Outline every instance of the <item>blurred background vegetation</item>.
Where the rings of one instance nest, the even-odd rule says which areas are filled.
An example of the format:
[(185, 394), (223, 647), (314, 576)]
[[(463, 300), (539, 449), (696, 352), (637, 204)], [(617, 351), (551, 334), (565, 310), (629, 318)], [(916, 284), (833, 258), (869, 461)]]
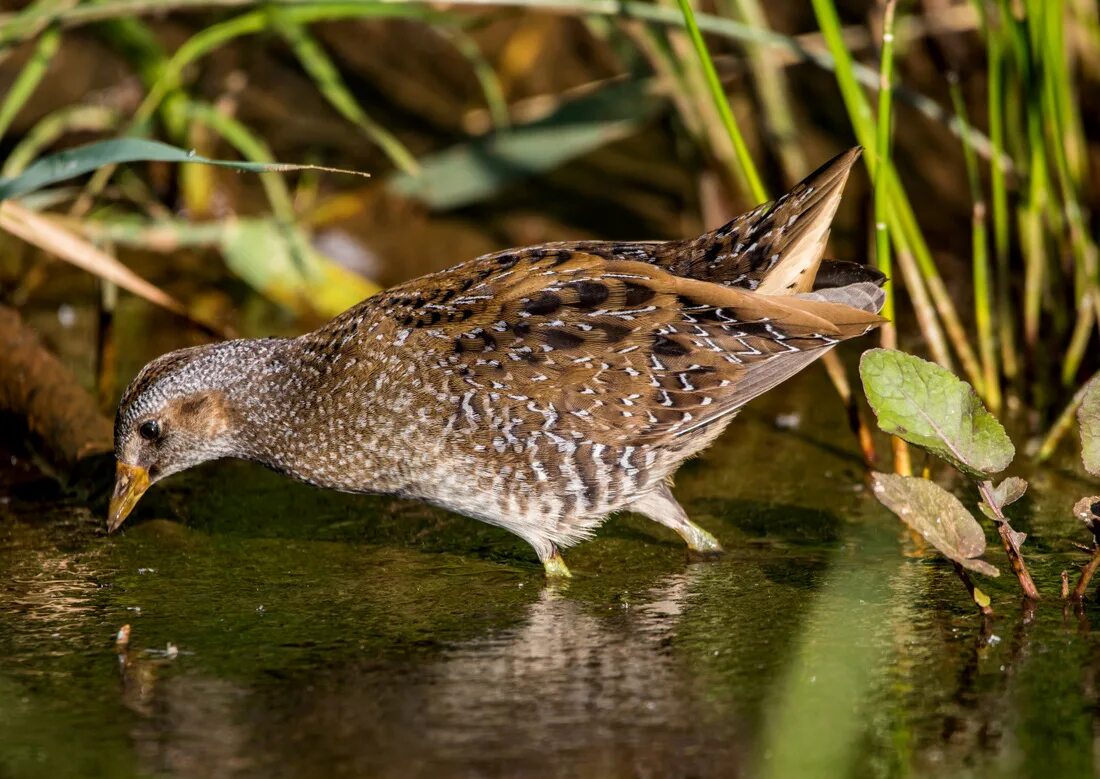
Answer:
[[(1047, 434), (1085, 379), (1100, 367), (1100, 329), (1095, 170), (1100, 161), (1100, 85), (1100, 18), (1095, 0), (920, 0), (915, 2), (710, 0), (692, 6), (684, 0), (457, 0), (453, 2), (240, 0), (40, 0), (0, 4), (0, 176), (13, 177), (42, 155), (107, 137), (157, 138), (208, 157), (317, 164), (369, 172), (371, 179), (314, 171), (253, 175), (199, 165), (150, 162), (116, 166), (0, 205), (0, 301), (20, 309), (63, 357), (94, 377), (104, 410), (118, 397), (118, 380), (158, 351), (228, 333), (300, 332), (383, 287), (506, 246), (576, 238), (669, 239), (697, 234), (787, 188), (837, 151), (861, 143), (867, 173), (853, 180), (832, 236), (836, 255), (877, 263), (893, 278), (895, 325), (881, 339), (926, 355), (970, 381), (992, 410), (1014, 412), (1035, 439)], [(145, 296), (186, 314), (170, 314), (118, 290), (113, 257), (154, 285)], [(92, 275), (59, 262), (44, 229), (79, 238)]]

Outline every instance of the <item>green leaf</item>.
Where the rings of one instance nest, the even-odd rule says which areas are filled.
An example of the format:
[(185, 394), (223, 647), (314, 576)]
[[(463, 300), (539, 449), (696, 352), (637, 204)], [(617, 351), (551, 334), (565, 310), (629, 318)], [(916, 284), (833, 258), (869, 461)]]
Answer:
[(141, 161), (162, 161), (184, 163), (200, 163), (250, 172), (289, 171), (311, 169), (365, 175), (351, 171), (308, 165), (273, 164), (209, 159), (164, 143), (138, 138), (118, 138), (69, 149), (37, 160), (18, 176), (0, 179), (0, 201), (33, 192), (55, 183), (88, 173), (105, 165)]
[(380, 287), (312, 249), (302, 236), (298, 238), (298, 245), (304, 247), (296, 257), (285, 230), (272, 220), (242, 219), (226, 223), (221, 238), (221, 248), (227, 264), (235, 274), (266, 297), (298, 313), (316, 312), (325, 316), (333, 316), (379, 291)]
[(1000, 484), (996, 486), (993, 493), (1001, 508), (1006, 507), (1017, 501), (1024, 496), (1029, 486), (1028, 482), (1022, 478), (1013, 476), (1005, 479)]
[(876, 349), (864, 353), (860, 365), (860, 374), (867, 397), (877, 417), (880, 428), (944, 459), (963, 472), (983, 481), (1004, 470), (1012, 461), (1016, 450), (999, 421), (986, 410), (971, 386), (938, 365), (896, 350)]
[(480, 138), (420, 159), (420, 175), (399, 174), (390, 179), (389, 186), (396, 193), (419, 200), (435, 210), (453, 209), (489, 198), (505, 186), (524, 177), (548, 172), (573, 159), (635, 132), (643, 121), (660, 107), (661, 102), (644, 81), (630, 81), (606, 88), (564, 104), (549, 116), (526, 125)]
[(975, 586), (973, 593), (973, 598), (976, 604), (983, 608), (986, 608), (990, 606), (991, 602), (990, 596)]
[(1082, 443), (1082, 457), (1085, 469), (1092, 475), (1100, 478), (1100, 375), (1090, 381), (1087, 387), (1077, 414), (1080, 428)]
[(982, 528), (956, 497), (935, 483), (921, 478), (880, 473), (873, 473), (873, 490), (877, 499), (945, 556), (966, 568), (990, 576), (999, 576), (999, 571), (986, 561), (978, 559), (985, 551), (986, 541)]

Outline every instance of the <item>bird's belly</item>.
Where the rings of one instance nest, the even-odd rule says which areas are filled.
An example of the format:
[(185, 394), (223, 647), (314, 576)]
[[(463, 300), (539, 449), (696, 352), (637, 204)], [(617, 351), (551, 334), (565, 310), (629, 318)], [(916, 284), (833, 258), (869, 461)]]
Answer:
[(452, 439), (448, 452), (399, 492), (507, 529), (526, 537), (537, 535), (567, 546), (589, 535), (608, 514), (623, 508), (662, 480), (674, 466), (647, 446), (610, 446), (583, 442), (575, 445), (548, 441), (548, 445), (531, 444), (486, 449), (475, 444), (466, 446)]

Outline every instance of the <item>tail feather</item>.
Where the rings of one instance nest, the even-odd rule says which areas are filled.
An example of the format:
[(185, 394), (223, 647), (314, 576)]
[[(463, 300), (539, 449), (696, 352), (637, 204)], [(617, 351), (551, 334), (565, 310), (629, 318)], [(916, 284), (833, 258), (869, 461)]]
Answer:
[(851, 169), (862, 152), (857, 146), (832, 159), (780, 198), (738, 217), (729, 223), (690, 242), (687, 251), (691, 266), (684, 275), (773, 294), (787, 294), (811, 291), (822, 258), (830, 227)]
[(878, 314), (884, 306), (886, 294), (884, 290), (874, 282), (865, 281), (848, 284), (844, 286), (824, 289), (796, 295), (797, 299), (812, 300), (840, 304), (874, 314)]
[(814, 291), (844, 286), (850, 284), (865, 282), (881, 287), (887, 280), (886, 276), (875, 268), (850, 261), (824, 260), (820, 266), (814, 284)]

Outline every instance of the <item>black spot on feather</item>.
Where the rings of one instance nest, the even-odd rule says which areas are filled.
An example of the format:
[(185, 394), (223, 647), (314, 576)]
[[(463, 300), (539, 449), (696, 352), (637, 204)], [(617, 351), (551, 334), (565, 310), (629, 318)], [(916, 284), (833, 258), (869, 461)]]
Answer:
[(582, 308), (595, 308), (606, 301), (610, 294), (608, 287), (602, 283), (590, 281), (581, 281), (570, 285), (577, 291), (578, 299), (575, 305)]
[(577, 334), (561, 329), (552, 328), (546, 330), (544, 333), (545, 342), (550, 346), (556, 349), (569, 349), (579, 347), (583, 342), (583, 338)]
[(626, 287), (625, 304), (628, 307), (634, 307), (643, 305), (652, 299), (656, 293), (652, 288), (630, 282), (626, 282), (625, 287)]
[(605, 333), (607, 342), (612, 343), (620, 341), (632, 332), (632, 328), (628, 326), (611, 323), (600, 323), (593, 326), (596, 329), (601, 330)]
[(662, 335), (657, 335), (654, 340), (653, 352), (658, 355), (674, 357), (677, 356), (683, 356), (689, 353), (690, 349), (677, 341), (666, 337)]
[(549, 292), (541, 292), (524, 303), (523, 311), (533, 315), (548, 315), (553, 313), (559, 309), (562, 303), (561, 298), (556, 294)]

